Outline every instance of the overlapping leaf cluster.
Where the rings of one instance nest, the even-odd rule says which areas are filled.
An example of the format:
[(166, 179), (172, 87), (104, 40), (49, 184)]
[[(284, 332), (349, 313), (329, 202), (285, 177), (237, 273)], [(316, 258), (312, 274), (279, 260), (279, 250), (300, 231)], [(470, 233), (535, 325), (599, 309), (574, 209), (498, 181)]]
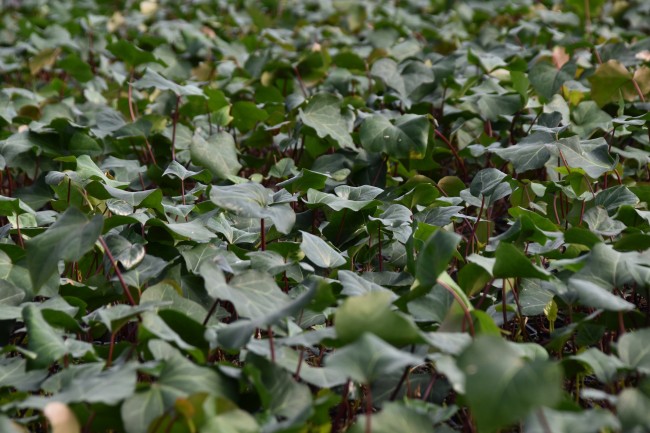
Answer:
[(534, 432), (647, 431), (650, 411), (650, 302), (650, 114), (650, 10), (646, 2), (565, 1), (293, 1), (26, 1), (6, 1), (0, 14), (0, 345), (0, 431), (47, 431), (54, 401), (71, 408), (73, 429), (89, 432), (332, 432), (519, 431)]

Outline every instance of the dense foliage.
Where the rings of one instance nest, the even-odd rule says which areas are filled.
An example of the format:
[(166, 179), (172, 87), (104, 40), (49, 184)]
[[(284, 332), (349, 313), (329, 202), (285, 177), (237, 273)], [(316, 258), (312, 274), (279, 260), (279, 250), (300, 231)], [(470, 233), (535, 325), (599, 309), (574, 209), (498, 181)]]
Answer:
[(391, 432), (641, 432), (650, 430), (650, 132), (650, 3), (642, 0), (490, 1), (397, 0), (393, 1), (281, 0), (247, 1), (4, 0), (0, 18), (0, 431), (46, 431), (54, 426), (60, 432)]

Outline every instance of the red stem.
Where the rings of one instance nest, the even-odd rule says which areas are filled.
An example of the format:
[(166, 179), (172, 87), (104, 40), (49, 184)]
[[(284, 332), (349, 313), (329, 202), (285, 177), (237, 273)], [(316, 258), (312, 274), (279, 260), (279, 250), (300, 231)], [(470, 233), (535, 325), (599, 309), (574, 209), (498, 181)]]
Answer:
[(176, 136), (176, 132), (179, 115), (179, 107), (181, 99), (181, 95), (177, 95), (176, 99), (176, 103), (175, 110), (172, 117), (172, 140), (171, 144), (172, 160), (176, 160), (175, 144)]
[(118, 265), (115, 260), (103, 237), (100, 236), (98, 240), (104, 249), (107, 256), (111, 264), (114, 269), (119, 281), (128, 300), (131, 305), (133, 306), (137, 305), (129, 290), (128, 286), (125, 281), (120, 270)]
[(365, 432), (367, 433), (371, 433), (371, 420), (373, 404), (372, 403), (372, 393), (370, 385), (369, 384), (366, 388), (366, 427)]
[(304, 356), (304, 345), (301, 349), (299, 356), (298, 364), (296, 370), (294, 374), (294, 378), (297, 380), (301, 379), (300, 378), (300, 374), (301, 368), (303, 362)]
[(467, 178), (467, 171), (463, 161), (460, 157), (457, 151), (450, 142), (441, 132), (434, 128), (434, 133), (447, 145), (456, 160), (458, 166), (463, 173), (464, 178)]
[(18, 239), (19, 244), (22, 249), (25, 249), (25, 247), (21, 232), (19, 220), (19, 216), (20, 215), (16, 214), (16, 227)]
[(480, 221), (481, 216), (484, 206), (484, 202), (485, 198), (483, 195), (477, 219), (472, 229), (471, 235), (469, 240), (468, 241), (466, 248), (465, 256), (467, 257), (469, 254), (469, 248), (471, 242), (472, 248), (472, 252), (474, 252), (474, 239), (476, 235), (477, 228)]
[(106, 368), (110, 367), (112, 363), (113, 354), (114, 350), (116, 334), (116, 332), (112, 332), (111, 335), (109, 350), (108, 357), (106, 363)]
[(378, 226), (378, 253), (379, 267), (379, 271), (382, 272), (383, 270), (383, 264), (382, 247), (381, 226)]
[(269, 325), (267, 328), (267, 332), (269, 340), (269, 344), (271, 357), (271, 361), (275, 364), (275, 354), (274, 341), (272, 327)]

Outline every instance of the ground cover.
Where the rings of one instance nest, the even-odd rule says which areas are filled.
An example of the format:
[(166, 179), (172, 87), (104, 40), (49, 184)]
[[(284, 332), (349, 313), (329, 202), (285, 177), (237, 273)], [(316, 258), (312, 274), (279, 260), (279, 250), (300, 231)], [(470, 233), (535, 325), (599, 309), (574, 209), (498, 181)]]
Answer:
[(641, 432), (650, 430), (650, 168), (650, 38), (650, 5), (643, 1), (301, 1), (59, 1), (4, 1), (0, 16), (0, 430), (4, 432), (377, 432)]

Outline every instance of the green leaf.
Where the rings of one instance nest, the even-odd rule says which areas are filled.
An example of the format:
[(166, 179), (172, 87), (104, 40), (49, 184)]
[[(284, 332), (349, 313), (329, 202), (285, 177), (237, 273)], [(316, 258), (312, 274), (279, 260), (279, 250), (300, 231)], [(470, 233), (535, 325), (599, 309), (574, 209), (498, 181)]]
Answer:
[(291, 301), (280, 289), (270, 275), (256, 270), (249, 270), (236, 276), (228, 283), (220, 270), (212, 264), (206, 262), (200, 266), (200, 275), (204, 278), (206, 291), (212, 299), (232, 302), (239, 316), (247, 318), (256, 319), (267, 316), (288, 305)]
[(260, 184), (250, 182), (221, 187), (215, 186), (210, 191), (210, 199), (219, 207), (241, 216), (252, 218), (264, 218), (264, 208), (271, 202), (269, 191)]
[(182, 223), (164, 223), (164, 225), (167, 229), (181, 237), (190, 239), (197, 242), (206, 242), (218, 236), (209, 230), (198, 220), (193, 220), (193, 221)]
[(425, 287), (432, 287), (437, 281), (439, 277), (447, 268), (461, 240), (459, 235), (440, 229), (427, 239), (418, 256), (416, 271), (416, 278), (419, 283)]
[(374, 115), (365, 119), (360, 130), (360, 140), (363, 147), (367, 150), (373, 152), (384, 153), (394, 158), (422, 159), (426, 153), (429, 133), (429, 121), (426, 116), (405, 115), (396, 119), (394, 125), (385, 117), (378, 115)]
[(27, 360), (29, 369), (49, 368), (51, 364), (61, 358), (69, 352), (61, 335), (54, 330), (44, 319), (41, 311), (36, 306), (28, 305), (23, 310), (23, 319), (27, 328), (27, 333), (29, 337), (28, 344), (28, 349), (36, 354), (36, 358)]
[(199, 96), (204, 96), (204, 95), (201, 89), (195, 85), (189, 85), (181, 86), (165, 78), (158, 73), (148, 68), (147, 68), (144, 76), (132, 85), (137, 89), (155, 88), (159, 90), (168, 90), (173, 92), (178, 96), (188, 96), (192, 95)]
[(555, 294), (550, 289), (551, 283), (545, 282), (538, 279), (523, 279), (519, 296), (519, 302), (521, 306), (522, 315), (527, 316), (535, 316), (543, 314), (545, 310), (552, 301)]
[[(150, 302), (154, 303), (158, 302), (160, 310), (172, 309), (179, 312), (196, 321), (202, 323), (207, 316), (208, 310), (203, 306), (195, 301), (182, 297), (174, 287), (168, 282), (164, 281), (149, 287), (143, 291), (140, 301), (142, 303)], [(211, 319), (208, 324), (216, 323), (221, 316), (216, 313), (211, 316)], [(166, 306), (166, 301), (172, 302)]]
[[(381, 411), (372, 415), (371, 425), (373, 433), (417, 432), (424, 432), (431, 431), (432, 427), (431, 419), (423, 413), (412, 408), (405, 406), (404, 403), (392, 402), (384, 405)], [(366, 416), (358, 417), (358, 422), (353, 425), (348, 432), (353, 433), (363, 433), (368, 431), (366, 425), (368, 421)]]
[(352, 187), (345, 185), (339, 185), (334, 190), (334, 194), (330, 194), (318, 191), (310, 188), (307, 192), (307, 198), (304, 202), (310, 205), (324, 204), (335, 211), (340, 211), (344, 209), (349, 209), (355, 212), (374, 206), (378, 206), (381, 202), (375, 199), (383, 191), (379, 188), (368, 185), (356, 187)]
[(594, 201), (595, 205), (604, 207), (607, 211), (609, 215), (615, 215), (622, 206), (627, 205), (636, 206), (639, 202), (639, 198), (625, 186), (621, 185), (617, 185), (600, 191), (598, 192)]
[(594, 74), (589, 77), (589, 81), (591, 85), (591, 98), (601, 107), (611, 102), (616, 102), (621, 98), (630, 101), (639, 97), (634, 86), (633, 79), (642, 69), (633, 75), (621, 62), (612, 58), (598, 66)]
[(25, 429), (19, 424), (13, 421), (8, 417), (4, 415), (0, 415), (0, 430), (7, 433), (27, 433), (27, 430)]
[(355, 381), (365, 384), (370, 384), (380, 377), (400, 372), (406, 367), (420, 364), (423, 359), (408, 352), (401, 351), (372, 334), (365, 333), (353, 343), (347, 345), (325, 358), (325, 366), (338, 371)]
[(256, 367), (257, 372), (253, 373), (253, 382), (262, 398), (263, 407), (268, 410), (273, 414), (281, 417), (289, 418), (290, 423), (294, 418), (299, 426), (305, 422), (300, 419), (312, 411), (312, 395), (309, 388), (306, 384), (299, 383), (294, 380), (290, 374), (268, 360), (258, 356), (252, 357), (249, 356), (247, 360), (247, 368), (244, 369), (250, 372)]
[(106, 46), (106, 49), (112, 53), (117, 58), (123, 61), (128, 65), (132, 67), (136, 67), (146, 63), (159, 62), (153, 54), (140, 48), (124, 39), (121, 39), (116, 42), (114, 42)]
[(503, 181), (507, 176), (506, 174), (497, 169), (491, 168), (480, 170), (474, 177), (470, 185), (470, 192), (473, 196), (478, 197), (481, 195), (486, 196), (490, 196)]
[(481, 432), (494, 432), (523, 419), (533, 410), (546, 406), (552, 406), (558, 402), (562, 396), (562, 373), (558, 365), (549, 361), (537, 360), (527, 361), (509, 344), (499, 337), (491, 336), (480, 336), (459, 356), (458, 365), (466, 376), (466, 390), (465, 397)]
[(94, 245), (102, 231), (103, 219), (101, 215), (95, 215), (92, 219), (88, 219), (80, 210), (71, 207), (45, 232), (27, 241), (27, 264), (34, 289), (37, 290), (43, 286), (48, 279), (58, 272), (58, 260), (76, 261), (82, 258)]
[(557, 93), (566, 81), (573, 80), (576, 74), (577, 66), (574, 62), (568, 62), (559, 69), (549, 62), (541, 61), (534, 65), (529, 74), (529, 79), (532, 86), (538, 94), (547, 100), (552, 99), (553, 95)]
[(343, 286), (342, 294), (349, 296), (358, 296), (373, 292), (385, 292), (390, 293), (392, 299), (398, 297), (390, 290), (365, 279), (358, 275), (350, 271), (339, 270), (338, 273), (338, 278)]
[(83, 318), (88, 322), (95, 321), (103, 323), (111, 333), (117, 332), (120, 328), (143, 312), (151, 311), (158, 307), (171, 304), (171, 302), (168, 301), (164, 302), (144, 302), (136, 306), (121, 304), (113, 306), (99, 308)]
[[(142, 261), (134, 268), (122, 274), (122, 276), (126, 284), (131, 287), (143, 288), (150, 280), (158, 276), (159, 274), (170, 264), (161, 258), (149, 255), (145, 255)], [(118, 281), (118, 277), (114, 277), (112, 281)]]
[(595, 374), (599, 381), (606, 383), (612, 383), (617, 379), (619, 371), (624, 369), (625, 365), (620, 359), (615, 356), (606, 354), (595, 348), (590, 348), (585, 351), (571, 357), (569, 359), (577, 361), (588, 366), (591, 371)]
[(87, 82), (93, 79), (95, 75), (92, 70), (89, 64), (84, 61), (76, 54), (68, 54), (67, 56), (58, 62), (58, 66), (59, 66), (77, 80), (83, 83)]
[(105, 237), (104, 239), (112, 254), (115, 260), (122, 265), (124, 269), (129, 270), (141, 262), (144, 258), (146, 254), (145, 248), (142, 244), (132, 243), (123, 237), (118, 235), (110, 234)]
[(544, 166), (551, 156), (551, 153), (546, 144), (522, 144), (524, 143), (501, 149), (497, 149), (493, 151), (501, 158), (512, 163), (516, 172), (521, 173), (531, 170), (539, 169)]
[(525, 431), (531, 433), (545, 433), (549, 431), (556, 433), (591, 433), (597, 431), (620, 431), (621, 426), (619, 420), (610, 412), (599, 408), (572, 412), (555, 410), (547, 408), (542, 408), (529, 416), (525, 426)]
[(270, 115), (264, 110), (256, 106), (253, 102), (247, 101), (239, 101), (234, 103), (231, 110), (231, 114), (233, 117), (233, 124), (240, 132), (245, 133), (254, 128), (258, 122), (264, 122)]
[(550, 273), (544, 269), (538, 267), (532, 264), (529, 258), (525, 256), (523, 252), (513, 245), (505, 242), (500, 242), (495, 255), (496, 261), (492, 273), (495, 278), (514, 278), (518, 277), (525, 278), (532, 278), (549, 279)]
[(492, 121), (498, 121), (500, 116), (509, 116), (514, 114), (523, 108), (523, 103), (522, 98), (519, 94), (513, 93), (500, 95), (494, 94), (485, 94), (478, 96), (476, 103), (479, 114), (485, 119)]
[(594, 308), (599, 308), (610, 311), (630, 311), (635, 309), (635, 305), (627, 301), (620, 297), (613, 294), (606, 288), (592, 281), (579, 278), (574, 276), (569, 281), (568, 286), (572, 293), (578, 297), (580, 304)]
[(242, 166), (238, 160), (238, 154), (235, 142), (231, 134), (222, 131), (212, 135), (206, 140), (201, 136), (197, 134), (194, 135), (190, 146), (190, 150), (192, 161), (196, 165), (207, 168), (215, 179), (226, 179), (231, 175), (236, 175), (241, 170)]
[(193, 178), (201, 182), (208, 183), (210, 182), (212, 178), (209, 173), (205, 170), (198, 172), (189, 170), (175, 160), (170, 163), (170, 164), (163, 173), (163, 176), (173, 176), (178, 178), (183, 181), (190, 178)]
[(112, 198), (123, 201), (131, 207), (144, 207), (154, 209), (162, 209), (161, 203), (162, 201), (162, 192), (158, 189), (154, 189), (143, 191), (132, 192), (110, 186), (97, 181), (92, 181), (86, 187), (87, 192), (93, 197), (105, 200)]
[(584, 215), (583, 221), (587, 223), (592, 232), (604, 236), (615, 236), (621, 233), (626, 227), (624, 223), (609, 217), (607, 210), (600, 206), (596, 206), (588, 210)]
[(300, 119), (305, 125), (314, 129), (320, 138), (330, 137), (342, 148), (347, 148), (354, 149), (355, 145), (349, 132), (350, 128), (348, 120), (342, 116), (340, 110), (341, 104), (338, 98), (329, 94), (321, 93), (312, 97), (304, 108), (300, 110)]
[(414, 344), (422, 339), (414, 322), (407, 316), (392, 310), (392, 297), (390, 292), (372, 292), (359, 296), (350, 297), (337, 309), (334, 320), (337, 337), (343, 342), (347, 343), (356, 340), (365, 333), (371, 333), (396, 346), (402, 346), (410, 343)]
[(596, 130), (607, 131), (611, 129), (612, 121), (611, 116), (599, 108), (597, 104), (593, 101), (583, 101), (571, 112), (573, 121), (572, 129), (582, 138), (589, 138)]
[(650, 329), (642, 329), (626, 333), (619, 338), (616, 348), (620, 359), (628, 366), (645, 374), (650, 374)]
[(90, 404), (99, 403), (110, 405), (117, 405), (132, 394), (135, 390), (137, 377), (135, 364), (131, 363), (102, 370), (104, 363), (96, 363), (72, 366), (72, 369), (58, 374), (70, 373), (69, 381), (62, 378), (62, 389), (51, 397), (33, 396), (20, 404), (25, 407), (43, 408), (46, 404), (52, 401), (67, 403), (86, 403)]
[(289, 195), (284, 189), (274, 194), (268, 189), (257, 183), (250, 182), (220, 187), (212, 187), (210, 191), (210, 197), (211, 201), (221, 208), (229, 211), (241, 216), (251, 218), (267, 218), (271, 220), (279, 232), (286, 234), (290, 232), (294, 225), (296, 216), (287, 201), (293, 200), (284, 200)]
[(625, 284), (636, 283), (645, 286), (650, 279), (650, 269), (647, 265), (647, 259), (642, 255), (635, 252), (619, 253), (610, 246), (603, 243), (599, 243), (594, 245), (585, 260), (585, 264), (580, 271), (574, 274), (572, 279), (580, 279), (589, 281), (609, 291), (613, 290), (616, 287), (621, 287)]
[(157, 385), (159, 386), (165, 406), (170, 407), (178, 399), (195, 393), (204, 392), (216, 396), (230, 397), (230, 391), (223, 378), (212, 369), (196, 365), (168, 344), (160, 340), (152, 340), (149, 344), (150, 350), (155, 353), (159, 351), (167, 352), (163, 357), (163, 365)]
[(302, 240), (300, 247), (310, 261), (319, 267), (328, 269), (340, 267), (346, 263), (346, 259), (326, 242), (322, 239), (307, 232), (301, 231), (302, 235)]
[(629, 432), (644, 431), (650, 423), (650, 399), (642, 392), (638, 389), (628, 388), (622, 391), (618, 398), (616, 409), (624, 431)]
[(149, 390), (135, 393), (125, 400), (121, 407), (121, 416), (127, 433), (147, 433), (150, 425), (155, 419), (163, 414), (166, 408), (164, 403), (163, 396), (160, 386), (156, 384), (152, 384)]
[(596, 146), (591, 150), (584, 150), (582, 146), (578, 141), (577, 138), (573, 138), (560, 140), (556, 144), (564, 157), (564, 159), (570, 168), (580, 168), (593, 179), (597, 179), (605, 173), (614, 169), (616, 162), (611, 156), (608, 150), (608, 145), (605, 143)]

